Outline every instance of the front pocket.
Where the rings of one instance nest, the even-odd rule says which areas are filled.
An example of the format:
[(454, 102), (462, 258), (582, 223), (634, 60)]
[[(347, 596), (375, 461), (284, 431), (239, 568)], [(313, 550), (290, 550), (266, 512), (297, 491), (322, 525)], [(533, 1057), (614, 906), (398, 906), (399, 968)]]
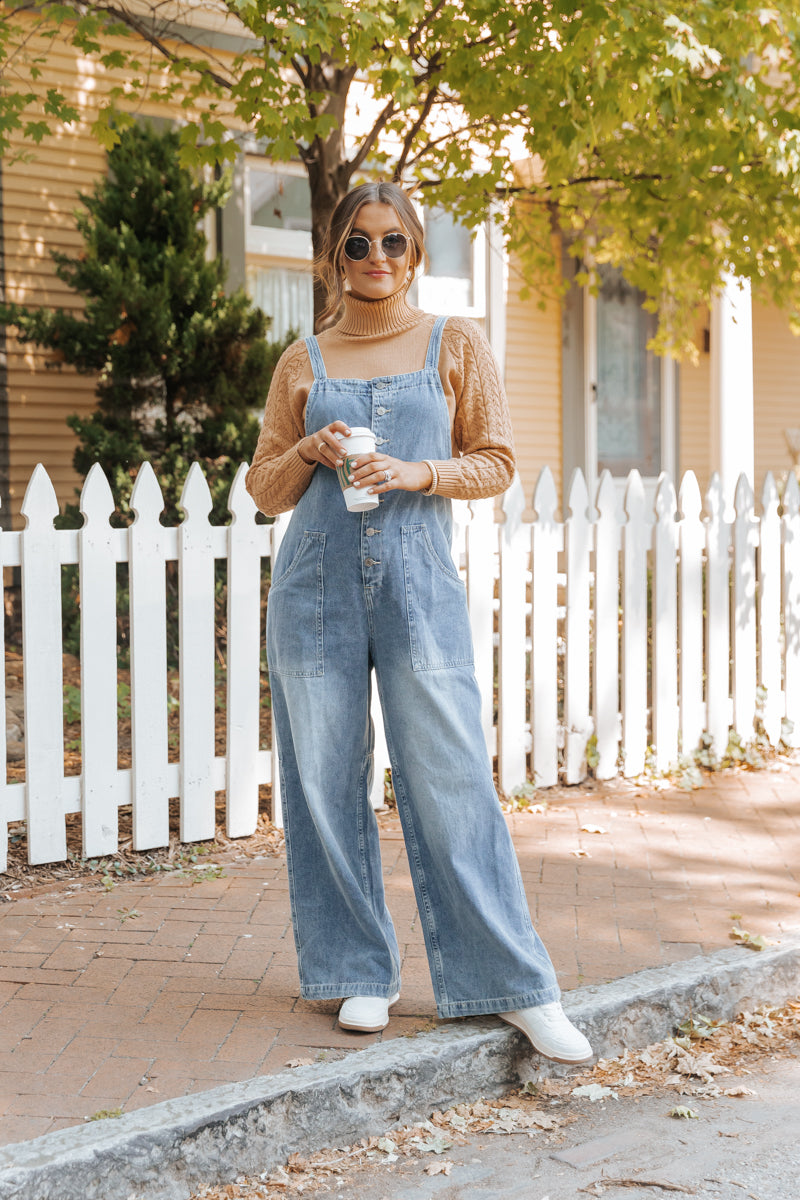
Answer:
[(452, 566), (448, 566), (444, 556), (436, 552), (426, 525), (401, 526), (402, 549), (409, 639), (412, 668), (416, 671), (430, 670), (473, 664), (473, 652), (471, 630), (466, 600), (466, 589)]
[(289, 564), (270, 587), (267, 606), (267, 654), (269, 671), (277, 674), (298, 677), (322, 676), (324, 672), (323, 639), (323, 609), (324, 603), (323, 560), (326, 536), (323, 532), (305, 531)]

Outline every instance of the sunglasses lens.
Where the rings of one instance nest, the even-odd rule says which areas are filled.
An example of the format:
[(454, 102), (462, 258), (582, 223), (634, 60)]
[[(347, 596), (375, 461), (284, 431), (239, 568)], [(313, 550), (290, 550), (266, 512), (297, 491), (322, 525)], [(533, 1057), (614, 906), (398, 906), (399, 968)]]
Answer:
[[(367, 258), (372, 243), (364, 235), (353, 235), (345, 240), (344, 253), (346, 257), (352, 261), (361, 261)], [(402, 233), (391, 233), (384, 236), (381, 240), (381, 247), (384, 254), (390, 258), (400, 258), (405, 252), (409, 241)]]
[(405, 252), (407, 244), (407, 239), (403, 234), (397, 233), (392, 233), (384, 236), (381, 242), (382, 248), (387, 257), (394, 258), (401, 257)]
[(353, 261), (360, 261), (366, 258), (369, 252), (370, 244), (367, 238), (359, 235), (355, 235), (350, 237), (345, 241), (344, 250), (346, 257)]

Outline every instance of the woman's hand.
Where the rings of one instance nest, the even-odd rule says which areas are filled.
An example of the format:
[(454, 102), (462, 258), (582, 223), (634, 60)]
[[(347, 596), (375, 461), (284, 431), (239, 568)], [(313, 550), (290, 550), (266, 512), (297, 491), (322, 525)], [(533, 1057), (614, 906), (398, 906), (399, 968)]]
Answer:
[(391, 490), (424, 491), (431, 486), (433, 479), (430, 467), (423, 462), (409, 462), (377, 453), (359, 455), (354, 465), (352, 476), (353, 486), (373, 494), (383, 493)]
[(343, 421), (334, 421), (313, 434), (305, 437), (299, 442), (297, 448), (301, 458), (308, 464), (319, 463), (333, 469), (344, 460), (346, 456), (340, 440), (335, 434), (340, 433), (346, 437), (350, 435), (350, 429)]

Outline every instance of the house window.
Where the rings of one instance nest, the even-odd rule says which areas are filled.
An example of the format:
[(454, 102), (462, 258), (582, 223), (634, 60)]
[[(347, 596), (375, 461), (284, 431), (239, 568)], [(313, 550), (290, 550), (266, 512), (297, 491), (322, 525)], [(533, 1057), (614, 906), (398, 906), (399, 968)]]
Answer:
[(298, 337), (305, 337), (313, 332), (313, 281), (310, 273), (279, 267), (269, 267), (250, 265), (247, 269), (247, 291), (254, 303), (271, 318), (271, 324), (267, 332), (267, 339), (272, 342), (285, 340), (291, 331)]
[(458, 222), (445, 210), (439, 207), (429, 207), (422, 210), (421, 214), (425, 231), (425, 244), (429, 259), (429, 267), (417, 278), (416, 295), (411, 298), (424, 309), (441, 314), (467, 316), (479, 319), (485, 317), (485, 232), (480, 228), (475, 234)]
[(307, 175), (301, 167), (290, 164), (274, 166), (262, 160), (248, 160), (245, 198), (246, 210), (247, 290), (254, 302), (273, 319), (267, 335), (270, 341), (284, 340), (291, 330), (300, 337), (313, 333), (313, 279), (310, 267), (312, 257), (310, 196)]
[(596, 344), (597, 466), (598, 474), (607, 468), (614, 476), (625, 476), (635, 467), (643, 477), (657, 477), (662, 469), (662, 360), (647, 349), (647, 343), (656, 333), (657, 316), (641, 307), (645, 295), (625, 280), (618, 269), (603, 265), (600, 269), (601, 286), (596, 301)]

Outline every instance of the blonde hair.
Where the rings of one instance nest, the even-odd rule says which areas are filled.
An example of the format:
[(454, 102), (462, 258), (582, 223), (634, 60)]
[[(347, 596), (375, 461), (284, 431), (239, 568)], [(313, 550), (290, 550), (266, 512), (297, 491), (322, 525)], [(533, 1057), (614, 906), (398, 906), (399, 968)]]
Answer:
[(395, 211), (411, 244), (411, 264), (414, 271), (427, 260), (424, 244), (424, 231), (416, 211), (407, 193), (398, 185), (389, 181), (365, 183), (354, 188), (339, 201), (331, 217), (321, 251), (314, 262), (314, 273), (325, 289), (326, 304), (319, 320), (324, 321), (336, 314), (343, 300), (344, 290), (342, 263), (345, 242), (350, 235), (359, 209), (366, 203), (381, 203), (390, 205)]

